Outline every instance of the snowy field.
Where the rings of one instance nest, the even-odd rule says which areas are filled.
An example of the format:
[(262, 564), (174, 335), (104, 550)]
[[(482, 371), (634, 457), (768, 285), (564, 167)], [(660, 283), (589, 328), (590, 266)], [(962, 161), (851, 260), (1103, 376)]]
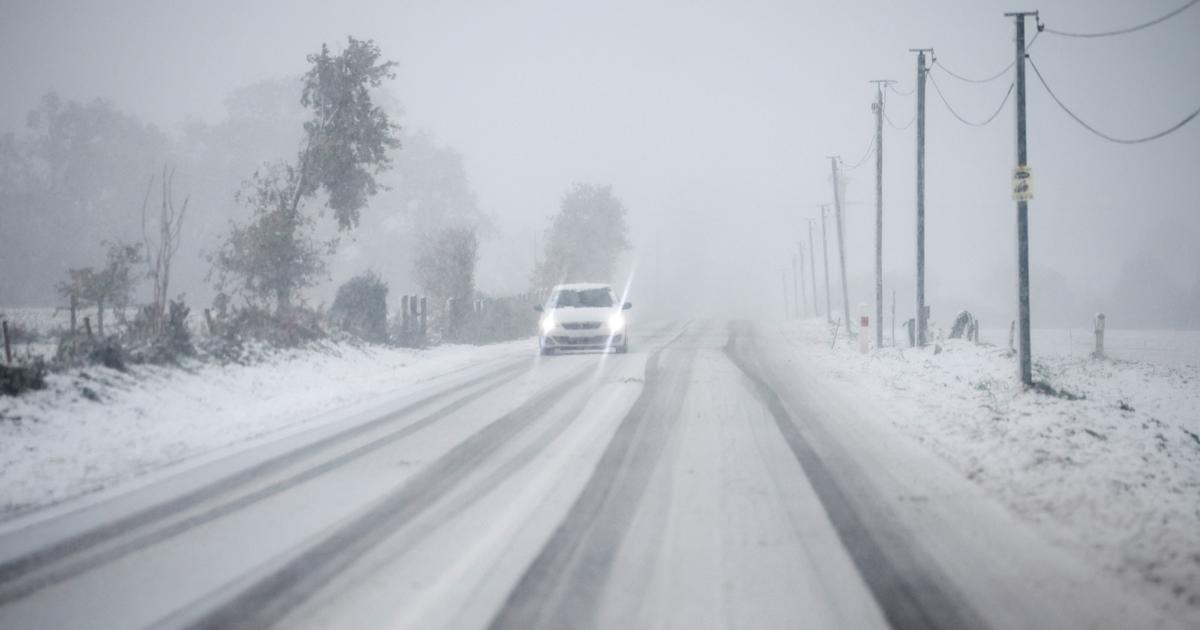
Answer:
[(170, 465), (261, 439), (271, 439), (346, 417), (362, 404), (401, 397), (425, 381), (493, 361), (529, 355), (535, 347), (528, 340), (483, 346), (445, 346), (423, 350), (331, 344), (310, 349), (280, 352), (264, 362), (250, 366), (194, 364), (183, 369), (136, 365), (123, 373), (98, 366), (49, 375), (47, 389), (14, 397), (0, 397), (0, 476), (5, 480), (0, 500), (0, 520), (138, 477)]
[(1119, 576), (1148, 580), (1179, 605), (1195, 610), (1200, 607), (1200, 366), (1186, 357), (1196, 348), (1178, 351), (1179, 340), (1196, 340), (1196, 333), (1109, 331), (1111, 355), (1170, 358), (1156, 362), (1089, 358), (1076, 333), (1041, 331), (1035, 335), (1035, 379), (1061, 392), (1062, 396), (1023, 391), (1015, 382), (1015, 360), (1007, 351), (1007, 330), (999, 347), (959, 341), (940, 341), (941, 351), (890, 348), (864, 356), (842, 334), (836, 349), (830, 348), (830, 334), (823, 322), (786, 323), (783, 334), (809, 359), (836, 378), (858, 387), (892, 413), (889, 420), (939, 454), (1025, 519), (1033, 521), (1054, 540), (1098, 560)]
[[(1176, 366), (1200, 366), (1200, 331), (1180, 330), (1130, 330), (1110, 329), (1105, 332), (1105, 354), (1111, 357), (1128, 361), (1141, 361)], [(1031, 330), (1031, 342), (1038, 356), (1059, 356), (1083, 358), (1089, 357), (1094, 348), (1094, 332), (1090, 329), (1035, 329)], [(979, 340), (1004, 348), (1008, 347), (1009, 330), (982, 328)]]

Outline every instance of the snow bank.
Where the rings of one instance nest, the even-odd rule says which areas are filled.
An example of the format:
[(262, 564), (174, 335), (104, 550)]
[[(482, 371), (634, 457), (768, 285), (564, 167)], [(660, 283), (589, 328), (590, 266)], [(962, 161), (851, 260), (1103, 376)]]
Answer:
[[(1005, 348), (948, 339), (922, 350), (889, 348), (863, 356), (840, 335), (837, 349), (830, 348), (831, 334), (822, 322), (786, 323), (783, 334), (827, 375), (852, 383), (893, 411), (890, 420), (946, 459), (1021, 516), (1037, 524), (1054, 541), (1077, 549), (1124, 577), (1139, 576), (1171, 594), (1176, 602), (1194, 610), (1200, 607), (1200, 367), (1067, 356), (1035, 354), (1035, 379), (1059, 394), (1025, 391), (1017, 384), (1015, 360)], [(1124, 331), (1130, 343), (1136, 343), (1132, 331)]]
[(533, 347), (528, 340), (485, 346), (446, 346), (425, 350), (337, 345), (276, 353), (264, 362), (248, 366), (194, 363), (183, 369), (132, 365), (126, 374), (97, 366), (48, 376), (48, 389), (15, 397), (0, 397), (0, 520), (137, 477), (170, 464), (290, 429), (307, 428), (339, 417), (329, 412), (374, 398), (403, 395), (422, 382), (488, 361), (530, 354)]

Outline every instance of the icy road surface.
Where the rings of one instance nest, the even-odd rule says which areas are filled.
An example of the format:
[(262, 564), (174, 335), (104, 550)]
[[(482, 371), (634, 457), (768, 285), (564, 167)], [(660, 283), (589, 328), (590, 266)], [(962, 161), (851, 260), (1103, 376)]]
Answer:
[(0, 628), (624, 628), (1177, 628), (1142, 596), (1124, 590), (1090, 563), (1047, 543), (936, 456), (902, 435), (847, 392), (826, 386), (819, 371), (795, 366), (775, 329), (748, 325), (693, 321), (641, 332), (630, 354), (503, 358), (430, 381), (374, 417), (350, 419), (277, 440), (97, 503), (0, 533)]

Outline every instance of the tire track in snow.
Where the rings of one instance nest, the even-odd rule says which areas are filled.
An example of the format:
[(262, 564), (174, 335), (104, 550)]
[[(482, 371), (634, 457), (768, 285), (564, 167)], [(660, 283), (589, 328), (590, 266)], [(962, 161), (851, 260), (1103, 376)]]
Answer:
[[(840, 539), (891, 626), (899, 630), (958, 630), (964, 628), (986, 629), (988, 625), (962, 599), (933, 566), (923, 562), (908, 549), (890, 549), (882, 545), (864, 517), (856, 511), (836, 473), (806, 440), (782, 400), (758, 371), (748, 363), (738, 340), (745, 327), (732, 325), (725, 352), (751, 384), (763, 404), (769, 411), (817, 495)], [(886, 527), (886, 523), (872, 523), (878, 527)]]
[(428, 510), (465, 480), (484, 460), (549, 411), (560, 401), (595, 374), (594, 366), (584, 365), (569, 378), (540, 393), (516, 409), (502, 416), (462, 442), (363, 512), (304, 549), (256, 575), (230, 587), (232, 593), (216, 603), (201, 602), (177, 612), (153, 626), (196, 630), (270, 627), (318, 591), (332, 579), (381, 542)]
[[(406, 437), (520, 377), (525, 364), (523, 360), (472, 379), (458, 387), (437, 392), (378, 419), (369, 421), (271, 458), (238, 472), (173, 498), (0, 564), (0, 605), (7, 604), (44, 588), (71, 578), (143, 548), (179, 535), (195, 527), (212, 521), (303, 483)], [(196, 505), (236, 491), (262, 477), (272, 474), (338, 445), (382, 427), (405, 419), (424, 408), (480, 384), (480, 388), (377, 440), (309, 468), (295, 475), (215, 506), (207, 510), (134, 537), (117, 545), (71, 561), (73, 557), (129, 534), (131, 530), (142, 529), (165, 520)]]
[(660, 367), (662, 353), (687, 333), (686, 329), (653, 353), (647, 362), (644, 389), (616, 430), (590, 478), (565, 518), (522, 576), (490, 625), (491, 630), (584, 627), (593, 623), (614, 559), (614, 553), (631, 522), (659, 455), (663, 450), (678, 418), (678, 402), (686, 388), (695, 352), (684, 350), (665, 373)]

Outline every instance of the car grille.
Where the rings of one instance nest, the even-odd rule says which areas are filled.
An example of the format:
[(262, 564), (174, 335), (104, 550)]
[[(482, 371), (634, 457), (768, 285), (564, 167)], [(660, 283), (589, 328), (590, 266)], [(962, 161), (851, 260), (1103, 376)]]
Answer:
[(567, 322), (562, 324), (562, 328), (569, 330), (587, 330), (596, 329), (601, 326), (601, 322)]
[(601, 345), (608, 345), (610, 338), (605, 335), (603, 336), (580, 337), (558, 336), (553, 338), (556, 343), (563, 345), (582, 345), (586, 346)]

